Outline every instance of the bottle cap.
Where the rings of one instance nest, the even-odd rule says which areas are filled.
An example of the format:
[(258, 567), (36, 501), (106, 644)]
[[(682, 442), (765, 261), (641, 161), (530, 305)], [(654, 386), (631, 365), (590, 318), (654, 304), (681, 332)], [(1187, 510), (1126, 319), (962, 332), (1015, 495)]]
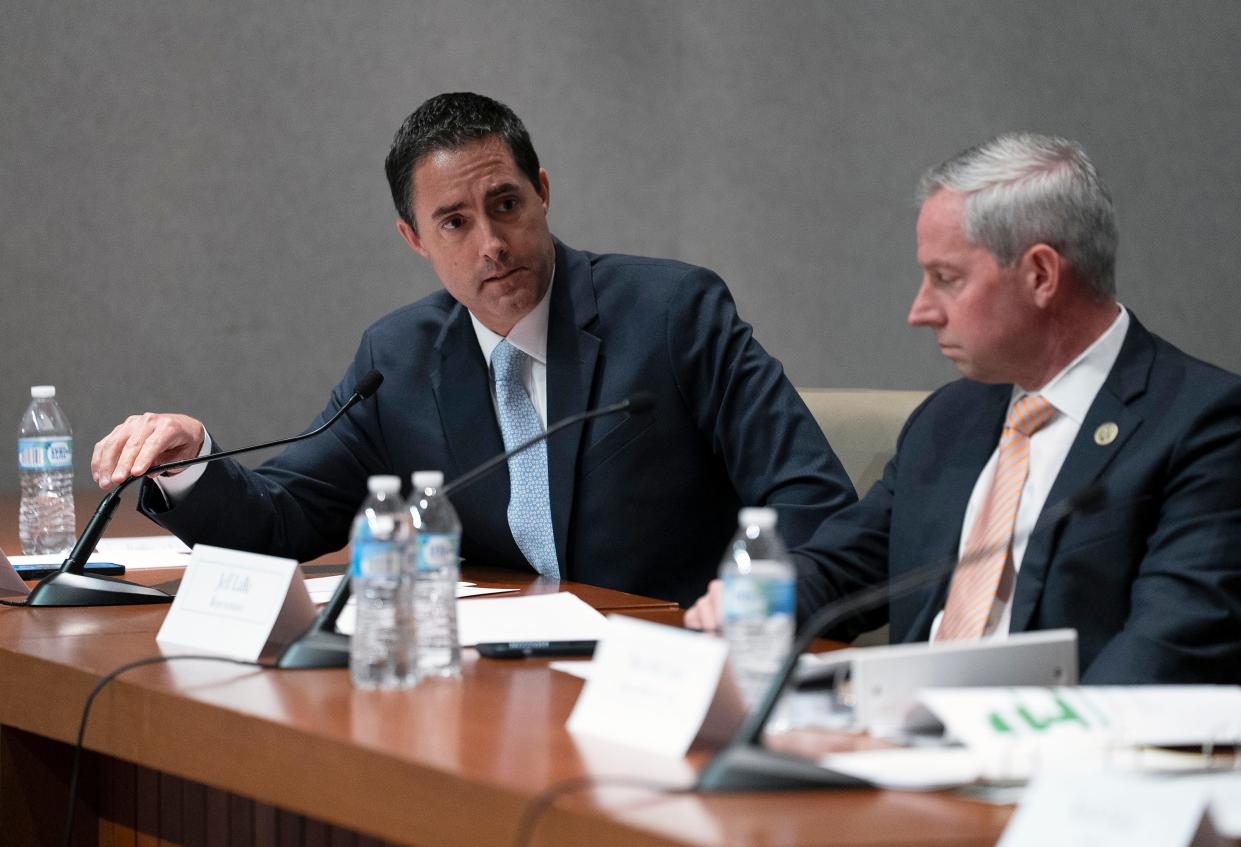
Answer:
[(56, 394), (55, 386), (51, 385), (36, 385), (31, 387), (30, 391), (32, 399), (47, 399), (54, 398)]
[(375, 475), (368, 478), (367, 485), (369, 492), (373, 494), (395, 494), (400, 492), (400, 477), (395, 475)]
[(432, 488), (439, 489), (443, 484), (443, 472), (438, 470), (424, 470), (420, 471), (415, 471), (412, 475), (412, 483), (415, 490), (421, 492), (428, 488)]
[(749, 507), (740, 509), (738, 520), (738, 525), (742, 527), (757, 525), (760, 529), (769, 530), (776, 526), (778, 516), (776, 510), (770, 507)]

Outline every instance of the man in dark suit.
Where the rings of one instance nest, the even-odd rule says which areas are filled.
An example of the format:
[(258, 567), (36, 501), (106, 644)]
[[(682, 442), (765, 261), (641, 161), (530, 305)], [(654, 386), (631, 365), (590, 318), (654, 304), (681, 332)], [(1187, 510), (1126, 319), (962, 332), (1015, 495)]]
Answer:
[[(1083, 683), (1241, 682), (1241, 378), (1190, 357), (1149, 332), (1114, 299), (1115, 226), (1111, 200), (1081, 147), (1062, 139), (1012, 133), (971, 149), (926, 173), (919, 191), (918, 260), (924, 274), (908, 322), (934, 329), (941, 350), (966, 377), (933, 393), (907, 420), (885, 474), (860, 503), (828, 520), (796, 554), (800, 617), (834, 600), (937, 561), (964, 556), (950, 579), (891, 598), (886, 608), (846, 623), (834, 635), (845, 639), (888, 620), (894, 641), (948, 640), (1063, 627), (1077, 629)], [(1096, 485), (1104, 492), (1101, 504), (1034, 531), (1037, 520)], [(721, 588), (717, 583), (685, 616), (690, 625), (713, 629), (719, 622)]]
[[(687, 603), (701, 592), (715, 571), (741, 505), (770, 505), (779, 509), (781, 529), (793, 543), (804, 541), (826, 514), (857, 501), (847, 477), (778, 363), (754, 340), (719, 276), (678, 262), (577, 251), (553, 238), (548, 228), (549, 183), (520, 120), (504, 105), (474, 94), (445, 94), (425, 102), (398, 130), (386, 163), (402, 238), (431, 263), (446, 289), (389, 315), (369, 328), (350, 367), (314, 426), (342, 407), (360, 376), (376, 368), (386, 377), (376, 396), (356, 407), (330, 433), (297, 445), (253, 472), (227, 459), (143, 487), (140, 506), (185, 540), (308, 559), (342, 547), (370, 475), (440, 468), (450, 480), (561, 418), (647, 390), (656, 398), (653, 413), (602, 418), (566, 430), (451, 498), (463, 521), (463, 555), (470, 561), (512, 567)], [(97, 445), (91, 465), (104, 488), (159, 463), (212, 450), (201, 423), (183, 415), (132, 417)]]

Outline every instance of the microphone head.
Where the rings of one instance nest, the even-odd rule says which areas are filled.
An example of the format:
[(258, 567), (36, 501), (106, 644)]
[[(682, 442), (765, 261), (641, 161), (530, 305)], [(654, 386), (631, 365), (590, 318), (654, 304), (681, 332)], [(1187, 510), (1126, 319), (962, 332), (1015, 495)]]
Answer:
[(628, 404), (626, 411), (630, 414), (644, 414), (650, 412), (655, 407), (655, 397), (651, 392), (645, 391), (638, 391), (631, 395), (627, 400)]
[(371, 370), (356, 383), (354, 390), (354, 394), (358, 395), (361, 399), (367, 399), (379, 388), (384, 379), (383, 375), (377, 370)]

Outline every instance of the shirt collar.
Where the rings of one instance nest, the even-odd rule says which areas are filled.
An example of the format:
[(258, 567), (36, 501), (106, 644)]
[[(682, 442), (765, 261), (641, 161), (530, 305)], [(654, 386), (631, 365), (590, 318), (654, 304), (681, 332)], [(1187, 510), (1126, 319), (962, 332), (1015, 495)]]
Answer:
[[(1068, 417), (1080, 426), (1117, 359), (1130, 323), (1130, 316), (1122, 304), (1119, 313), (1108, 329), (1057, 375), (1038, 393), (1054, 406), (1060, 414)], [(1028, 392), (1015, 384), (1011, 403)]]
[(515, 347), (539, 363), (546, 365), (547, 334), (550, 306), (550, 297), (555, 277), (555, 269), (553, 264), (552, 278), (544, 295), (537, 305), (511, 328), (507, 336), (501, 336), (483, 325), (471, 311), (470, 317), (486, 362), (489, 368), (494, 349), (505, 338)]

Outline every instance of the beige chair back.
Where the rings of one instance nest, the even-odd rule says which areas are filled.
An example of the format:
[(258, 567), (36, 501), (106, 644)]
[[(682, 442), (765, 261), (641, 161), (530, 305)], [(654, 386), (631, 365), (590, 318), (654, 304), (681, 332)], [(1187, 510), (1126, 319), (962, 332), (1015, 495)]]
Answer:
[(893, 454), (900, 430), (909, 415), (928, 395), (927, 391), (860, 389), (799, 389), (799, 393), (825, 434), (829, 443), (844, 466), (860, 497), (865, 495), (875, 481), (881, 477), (884, 467)]

